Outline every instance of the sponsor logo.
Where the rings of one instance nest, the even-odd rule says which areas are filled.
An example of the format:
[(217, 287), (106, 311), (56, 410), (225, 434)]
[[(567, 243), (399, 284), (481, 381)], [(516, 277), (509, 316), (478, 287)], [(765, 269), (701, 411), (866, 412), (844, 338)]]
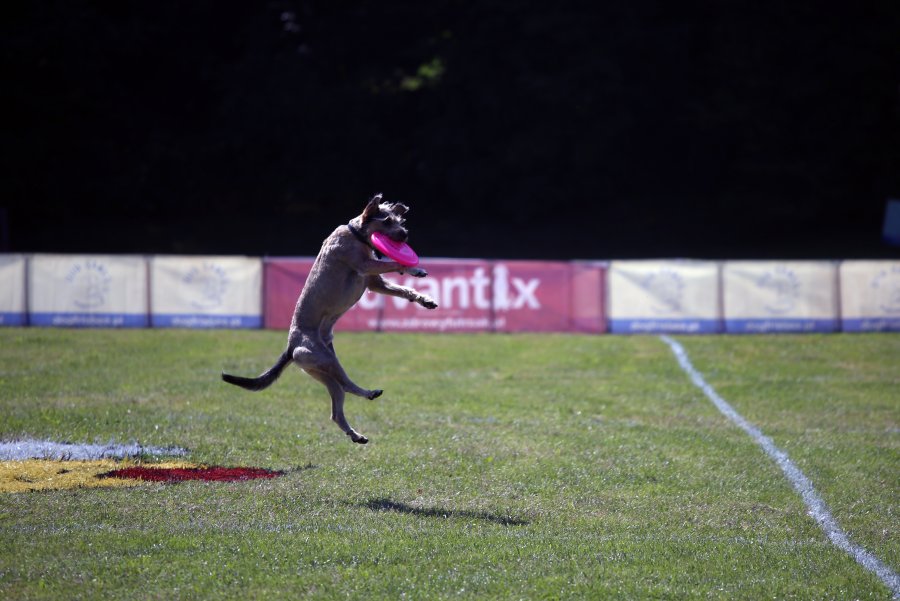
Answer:
[[(541, 283), (539, 278), (526, 278), (511, 277), (508, 268), (503, 264), (494, 266), (490, 273), (483, 267), (475, 268), (470, 276), (441, 276), (420, 280), (409, 276), (402, 281), (389, 277), (384, 278), (392, 283), (415, 288), (422, 293), (436, 299), (441, 309), (473, 309), (504, 311), (528, 309), (539, 310), (541, 306), (537, 293)], [(364, 310), (375, 310), (384, 307), (386, 296), (367, 293), (360, 301), (358, 306)], [(392, 297), (391, 301), (397, 309), (402, 310), (411, 304), (404, 299)]]
[(900, 314), (900, 265), (895, 265), (888, 269), (882, 269), (872, 281), (870, 286), (878, 296), (878, 305), (881, 310), (888, 314)]
[(182, 279), (183, 283), (188, 287), (191, 306), (202, 311), (214, 309), (221, 306), (228, 289), (229, 283), (225, 269), (210, 262), (204, 262), (201, 266), (192, 268)]
[(65, 281), (71, 289), (73, 302), (78, 308), (84, 310), (93, 309), (103, 306), (109, 293), (112, 279), (107, 267), (102, 262), (93, 259), (77, 263), (73, 266), (65, 277)]
[(640, 282), (640, 286), (645, 289), (654, 301), (651, 309), (654, 314), (667, 315), (682, 312), (682, 307), (685, 285), (683, 277), (678, 273), (669, 269), (662, 269), (644, 277)]
[(791, 312), (795, 307), (800, 291), (801, 283), (795, 272), (783, 266), (773, 269), (763, 274), (756, 282), (757, 287), (769, 294), (769, 302), (765, 303), (763, 307), (766, 312), (775, 315), (781, 315)]

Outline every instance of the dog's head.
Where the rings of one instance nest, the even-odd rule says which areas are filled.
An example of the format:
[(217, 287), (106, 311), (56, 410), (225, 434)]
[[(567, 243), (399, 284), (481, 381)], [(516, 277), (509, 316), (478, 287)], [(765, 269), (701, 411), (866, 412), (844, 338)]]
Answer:
[(361, 229), (367, 239), (373, 232), (379, 232), (396, 242), (405, 242), (408, 237), (408, 231), (405, 225), (404, 215), (408, 212), (409, 208), (401, 203), (392, 203), (382, 202), (382, 194), (376, 194), (368, 203), (360, 217), (360, 223)]

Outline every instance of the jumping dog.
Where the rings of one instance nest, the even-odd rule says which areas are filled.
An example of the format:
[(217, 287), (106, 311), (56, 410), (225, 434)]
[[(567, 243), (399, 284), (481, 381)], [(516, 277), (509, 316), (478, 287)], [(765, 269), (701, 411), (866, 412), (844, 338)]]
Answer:
[(382, 194), (377, 194), (369, 201), (361, 214), (335, 229), (324, 241), (297, 302), (289, 332), (287, 347), (274, 366), (254, 379), (222, 373), (223, 381), (254, 391), (265, 389), (279, 377), (285, 367), (292, 362), (327, 388), (332, 400), (331, 419), (356, 443), (365, 444), (369, 439), (357, 432), (348, 424), (343, 411), (345, 392), (373, 400), (384, 391), (363, 389), (350, 380), (336, 356), (333, 345), (333, 328), (338, 319), (358, 301), (367, 289), (377, 293), (404, 298), (428, 309), (435, 309), (438, 305), (433, 299), (410, 288), (393, 284), (384, 279), (381, 275), (393, 272), (425, 278), (426, 271), (417, 267), (405, 267), (393, 261), (379, 260), (380, 255), (368, 239), (373, 232), (380, 232), (396, 242), (405, 242), (408, 237), (404, 216), (410, 210), (404, 204), (382, 202)]

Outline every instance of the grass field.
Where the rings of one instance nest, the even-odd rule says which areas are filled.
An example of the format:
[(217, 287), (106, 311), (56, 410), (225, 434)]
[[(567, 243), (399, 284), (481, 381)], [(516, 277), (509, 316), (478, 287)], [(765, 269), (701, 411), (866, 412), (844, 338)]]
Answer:
[[(349, 423), (372, 440), (367, 446), (354, 445), (330, 421), (326, 390), (303, 374), (291, 369), (269, 390), (253, 394), (219, 382), (220, 369), (253, 376), (272, 364), (282, 349), (284, 333), (0, 329), (0, 439), (34, 438), (76, 442), (116, 441), (187, 448), (194, 463), (286, 469), (282, 478), (238, 483), (203, 483), (0, 494), (0, 599), (286, 599), (290, 598), (707, 599), (889, 599), (891, 594), (881, 581), (830, 544), (782, 473), (748, 436), (725, 419), (682, 372), (668, 347), (658, 337), (339, 334), (336, 348), (352, 378), (362, 386), (386, 389), (376, 402), (347, 397)], [(774, 439), (805, 472), (850, 538), (897, 571), (900, 566), (900, 335), (679, 337), (697, 369), (735, 409)]]

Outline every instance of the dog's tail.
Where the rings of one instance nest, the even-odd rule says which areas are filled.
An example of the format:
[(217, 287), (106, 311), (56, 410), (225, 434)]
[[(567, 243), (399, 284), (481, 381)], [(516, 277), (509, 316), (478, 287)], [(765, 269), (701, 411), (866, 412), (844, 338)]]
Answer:
[(290, 362), (292, 357), (289, 349), (283, 352), (274, 366), (256, 378), (249, 378), (231, 375), (223, 372), (221, 376), (225, 382), (239, 386), (252, 391), (257, 391), (265, 389), (273, 383), (281, 374), (286, 365)]

